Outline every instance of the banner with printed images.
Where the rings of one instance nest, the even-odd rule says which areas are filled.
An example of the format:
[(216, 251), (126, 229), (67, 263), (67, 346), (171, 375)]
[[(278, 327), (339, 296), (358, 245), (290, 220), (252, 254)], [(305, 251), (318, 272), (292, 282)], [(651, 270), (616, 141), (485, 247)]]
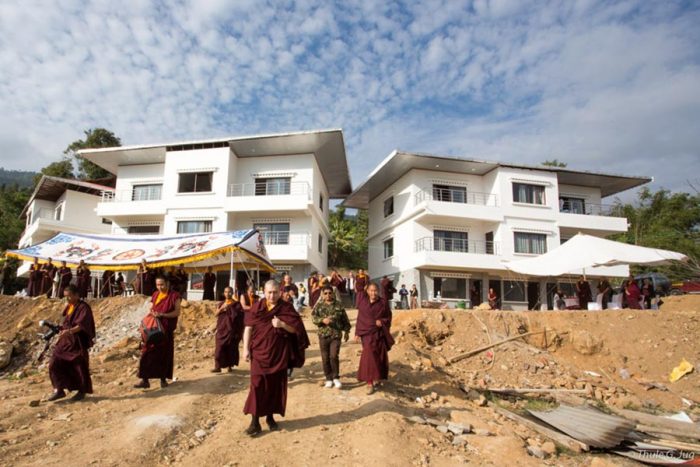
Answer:
[(210, 266), (217, 270), (229, 269), (232, 263), (235, 267), (257, 268), (274, 272), (274, 268), (267, 254), (262, 235), (256, 229), (221, 232), (169, 236), (153, 235), (124, 235), (120, 236), (108, 235), (84, 235), (68, 233), (60, 233), (46, 241), (23, 249), (7, 251), (7, 255), (28, 261), (38, 258), (41, 264), (51, 258), (54, 265), (63, 261), (75, 267), (81, 260), (89, 266), (99, 270), (136, 270), (143, 261), (151, 268), (175, 266), (183, 264), (188, 271), (201, 271)]

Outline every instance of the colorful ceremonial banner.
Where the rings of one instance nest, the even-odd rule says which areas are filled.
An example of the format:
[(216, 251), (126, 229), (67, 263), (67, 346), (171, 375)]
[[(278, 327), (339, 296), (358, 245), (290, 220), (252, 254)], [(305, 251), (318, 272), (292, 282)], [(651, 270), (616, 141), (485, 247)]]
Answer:
[(274, 268), (267, 255), (262, 236), (257, 230), (240, 230), (237, 231), (170, 236), (150, 235), (143, 236), (129, 235), (119, 236), (85, 235), (61, 233), (46, 241), (30, 247), (18, 250), (9, 250), (6, 255), (28, 261), (38, 258), (42, 264), (50, 257), (54, 265), (64, 261), (75, 266), (82, 260), (88, 265), (99, 270), (135, 270), (144, 259), (149, 267), (163, 267), (184, 264), (187, 271), (201, 271), (210, 265), (216, 270), (228, 269), (232, 262), (237, 267), (255, 268), (256, 266), (274, 273)]

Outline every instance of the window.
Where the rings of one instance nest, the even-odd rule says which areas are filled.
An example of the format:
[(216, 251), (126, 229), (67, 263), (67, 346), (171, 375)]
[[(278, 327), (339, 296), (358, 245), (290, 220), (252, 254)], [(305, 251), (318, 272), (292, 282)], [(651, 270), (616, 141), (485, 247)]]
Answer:
[(290, 223), (259, 223), (252, 226), (262, 234), (264, 243), (268, 245), (289, 244)]
[(212, 192), (212, 186), (213, 172), (197, 172), (195, 173), (183, 173), (179, 174), (179, 178), (178, 193), (207, 192)]
[(322, 254), (323, 252), (323, 237), (320, 233), (318, 236), (318, 252)]
[(162, 184), (145, 184), (143, 185), (134, 185), (132, 189), (132, 201), (161, 200)]
[(466, 187), (453, 186), (445, 185), (433, 184), (433, 199), (439, 201), (461, 203), (466, 203)]
[(527, 301), (524, 283), (519, 281), (503, 281), (503, 301), (516, 302), (523, 302)]
[(433, 242), (435, 251), (462, 252), (468, 252), (468, 233), (464, 232), (460, 232), (436, 230), (435, 229)]
[(105, 218), (101, 218), (101, 220), (102, 224), (111, 225), (114, 223), (109, 219)]
[(394, 213), (394, 200), (393, 196), (390, 197), (384, 200), (383, 208), (384, 218), (388, 217)]
[(319, 196), (319, 208), (322, 213), (324, 210), (324, 197), (322, 193), (320, 193)]
[(513, 183), (513, 201), (519, 203), (523, 203), (541, 205), (545, 205), (545, 188), (544, 186), (519, 183)]
[(585, 199), (581, 198), (567, 197), (560, 197), (559, 200), (560, 208), (560, 212), (570, 213), (575, 214), (585, 214)]
[(277, 178), (257, 178), (255, 181), (255, 196), (281, 195), (289, 195), (291, 190), (291, 177), (279, 177)]
[(384, 259), (387, 259), (393, 256), (393, 238), (392, 238), (385, 240), (383, 243), (383, 249)]
[(183, 234), (206, 233), (212, 231), (212, 221), (178, 221), (177, 224), (177, 234)]
[(488, 254), (493, 255), (494, 253), (494, 233), (492, 232), (487, 232), (485, 235), (485, 253)]
[(515, 232), (514, 237), (515, 248), (514, 249), (516, 253), (539, 254), (543, 254), (547, 252), (546, 234), (542, 234)]
[(129, 226), (127, 232), (129, 234), (133, 234), (150, 235), (159, 234), (161, 228), (157, 225), (144, 225), (142, 226)]
[(436, 297), (438, 292), (440, 292), (441, 298), (456, 299), (462, 299), (466, 298), (466, 279), (454, 278), (433, 278), (433, 284), (434, 296)]
[(55, 208), (55, 218), (53, 218), (57, 221), (61, 221), (62, 219), (63, 208), (63, 204), (61, 204)]

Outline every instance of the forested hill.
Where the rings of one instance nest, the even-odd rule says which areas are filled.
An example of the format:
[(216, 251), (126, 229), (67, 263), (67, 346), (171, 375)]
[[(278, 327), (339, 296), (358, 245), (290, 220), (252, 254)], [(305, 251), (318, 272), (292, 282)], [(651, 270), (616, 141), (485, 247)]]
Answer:
[(16, 185), (21, 188), (30, 188), (34, 186), (33, 179), (37, 172), (12, 170), (6, 170), (0, 166), (0, 186), (4, 185), (8, 187)]

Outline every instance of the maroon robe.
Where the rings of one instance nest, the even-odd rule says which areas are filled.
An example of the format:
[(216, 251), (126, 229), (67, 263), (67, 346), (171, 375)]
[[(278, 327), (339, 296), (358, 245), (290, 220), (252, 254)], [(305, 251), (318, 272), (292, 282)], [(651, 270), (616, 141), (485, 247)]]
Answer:
[(321, 291), (321, 287), (319, 283), (319, 279), (317, 277), (313, 277), (308, 279), (309, 301), (310, 307), (313, 308), (318, 300), (320, 296)]
[(365, 290), (368, 285), (370, 280), (369, 276), (365, 274), (361, 275), (358, 274), (355, 279), (355, 293), (359, 293)]
[(103, 273), (102, 278), (101, 292), (100, 295), (102, 297), (107, 297), (112, 296), (112, 289), (114, 281), (114, 271), (107, 270)]
[(29, 279), (28, 283), (27, 292), (30, 297), (34, 297), (41, 294), (42, 280), (43, 276), (43, 272), (40, 265), (31, 264), (33, 265), (30, 268), (29, 275)]
[(592, 293), (589, 282), (584, 280), (585, 281), (578, 281), (576, 285), (577, 291), (577, 295), (579, 302), (579, 309), (586, 310), (588, 306), (588, 303), (592, 301)]
[(63, 298), (65, 289), (70, 283), (72, 279), (72, 273), (70, 268), (66, 266), (67, 267), (62, 267), (58, 269), (59, 279), (59, 284), (57, 294), (59, 295), (55, 298)]
[(56, 266), (48, 263), (43, 266), (42, 273), (42, 280), (41, 293), (47, 295), (50, 299), (51, 297), (53, 285), (53, 281), (56, 273)]
[[(392, 313), (386, 299), (380, 298), (372, 304), (367, 294), (363, 292), (357, 295), (358, 314), (355, 335), (361, 337), (362, 347), (362, 352), (357, 376), (358, 380), (366, 382), (375, 382), (388, 378), (389, 368), (388, 352), (393, 345), (394, 341), (390, 333)], [(381, 328), (376, 325), (376, 320), (381, 320)]]
[(393, 281), (388, 278), (380, 280), (380, 284), (382, 293), (382, 297), (389, 302), (393, 301), (393, 296), (396, 291), (395, 287), (393, 285)]
[[(249, 346), (251, 356), (250, 369), (251, 379), (249, 393), (244, 408), (244, 413), (258, 417), (276, 414), (285, 415), (287, 394), (287, 368), (302, 368), (305, 358), (305, 350), (310, 344), (303, 322), (290, 303), (279, 300), (272, 310), (267, 311), (267, 301), (264, 299), (257, 302), (249, 312), (245, 313), (245, 327), (252, 327)], [(272, 327), (272, 320), (275, 316), (296, 330), (295, 335), (282, 329)]]
[[(174, 332), (177, 326), (178, 318), (160, 318), (160, 322), (163, 328), (165, 335), (165, 339), (158, 344), (147, 344), (143, 341), (141, 348), (142, 352), (139, 365), (138, 377), (142, 379), (156, 378), (161, 379), (172, 379), (174, 364)], [(162, 300), (159, 304), (155, 305), (159, 292), (154, 292), (151, 298), (152, 308), (156, 314), (164, 314), (174, 311), (176, 304), (180, 298), (180, 294), (173, 290), (169, 290), (167, 297)]]
[(639, 288), (635, 281), (630, 281), (625, 289), (625, 293), (627, 304), (630, 309), (641, 309), (640, 299), (641, 297), (641, 293)]
[(215, 286), (217, 277), (215, 273), (206, 272), (203, 277), (203, 300), (215, 300)]
[[(217, 314), (217, 322), (215, 338), (215, 360), (217, 368), (225, 368), (239, 365), (239, 345), (243, 335), (244, 323), (244, 312), (239, 302), (234, 300), (231, 304), (227, 305), (223, 312)], [(224, 303), (220, 302), (217, 307), (217, 310)]]
[(75, 334), (66, 334), (59, 338), (54, 348), (53, 354), (49, 364), (49, 374), (54, 388), (58, 390), (75, 390), (85, 393), (92, 393), (93, 389), (89, 369), (89, 356), (88, 349), (93, 346), (95, 335), (95, 326), (92, 311), (89, 305), (81, 300), (75, 306), (73, 313), (69, 317), (67, 313), (69, 305), (63, 310), (64, 320), (60, 329), (69, 329), (79, 325), (80, 331)]
[(90, 270), (86, 266), (78, 268), (76, 272), (77, 280), (77, 286), (80, 298), (87, 298), (88, 294), (88, 290), (90, 286), (91, 274)]

